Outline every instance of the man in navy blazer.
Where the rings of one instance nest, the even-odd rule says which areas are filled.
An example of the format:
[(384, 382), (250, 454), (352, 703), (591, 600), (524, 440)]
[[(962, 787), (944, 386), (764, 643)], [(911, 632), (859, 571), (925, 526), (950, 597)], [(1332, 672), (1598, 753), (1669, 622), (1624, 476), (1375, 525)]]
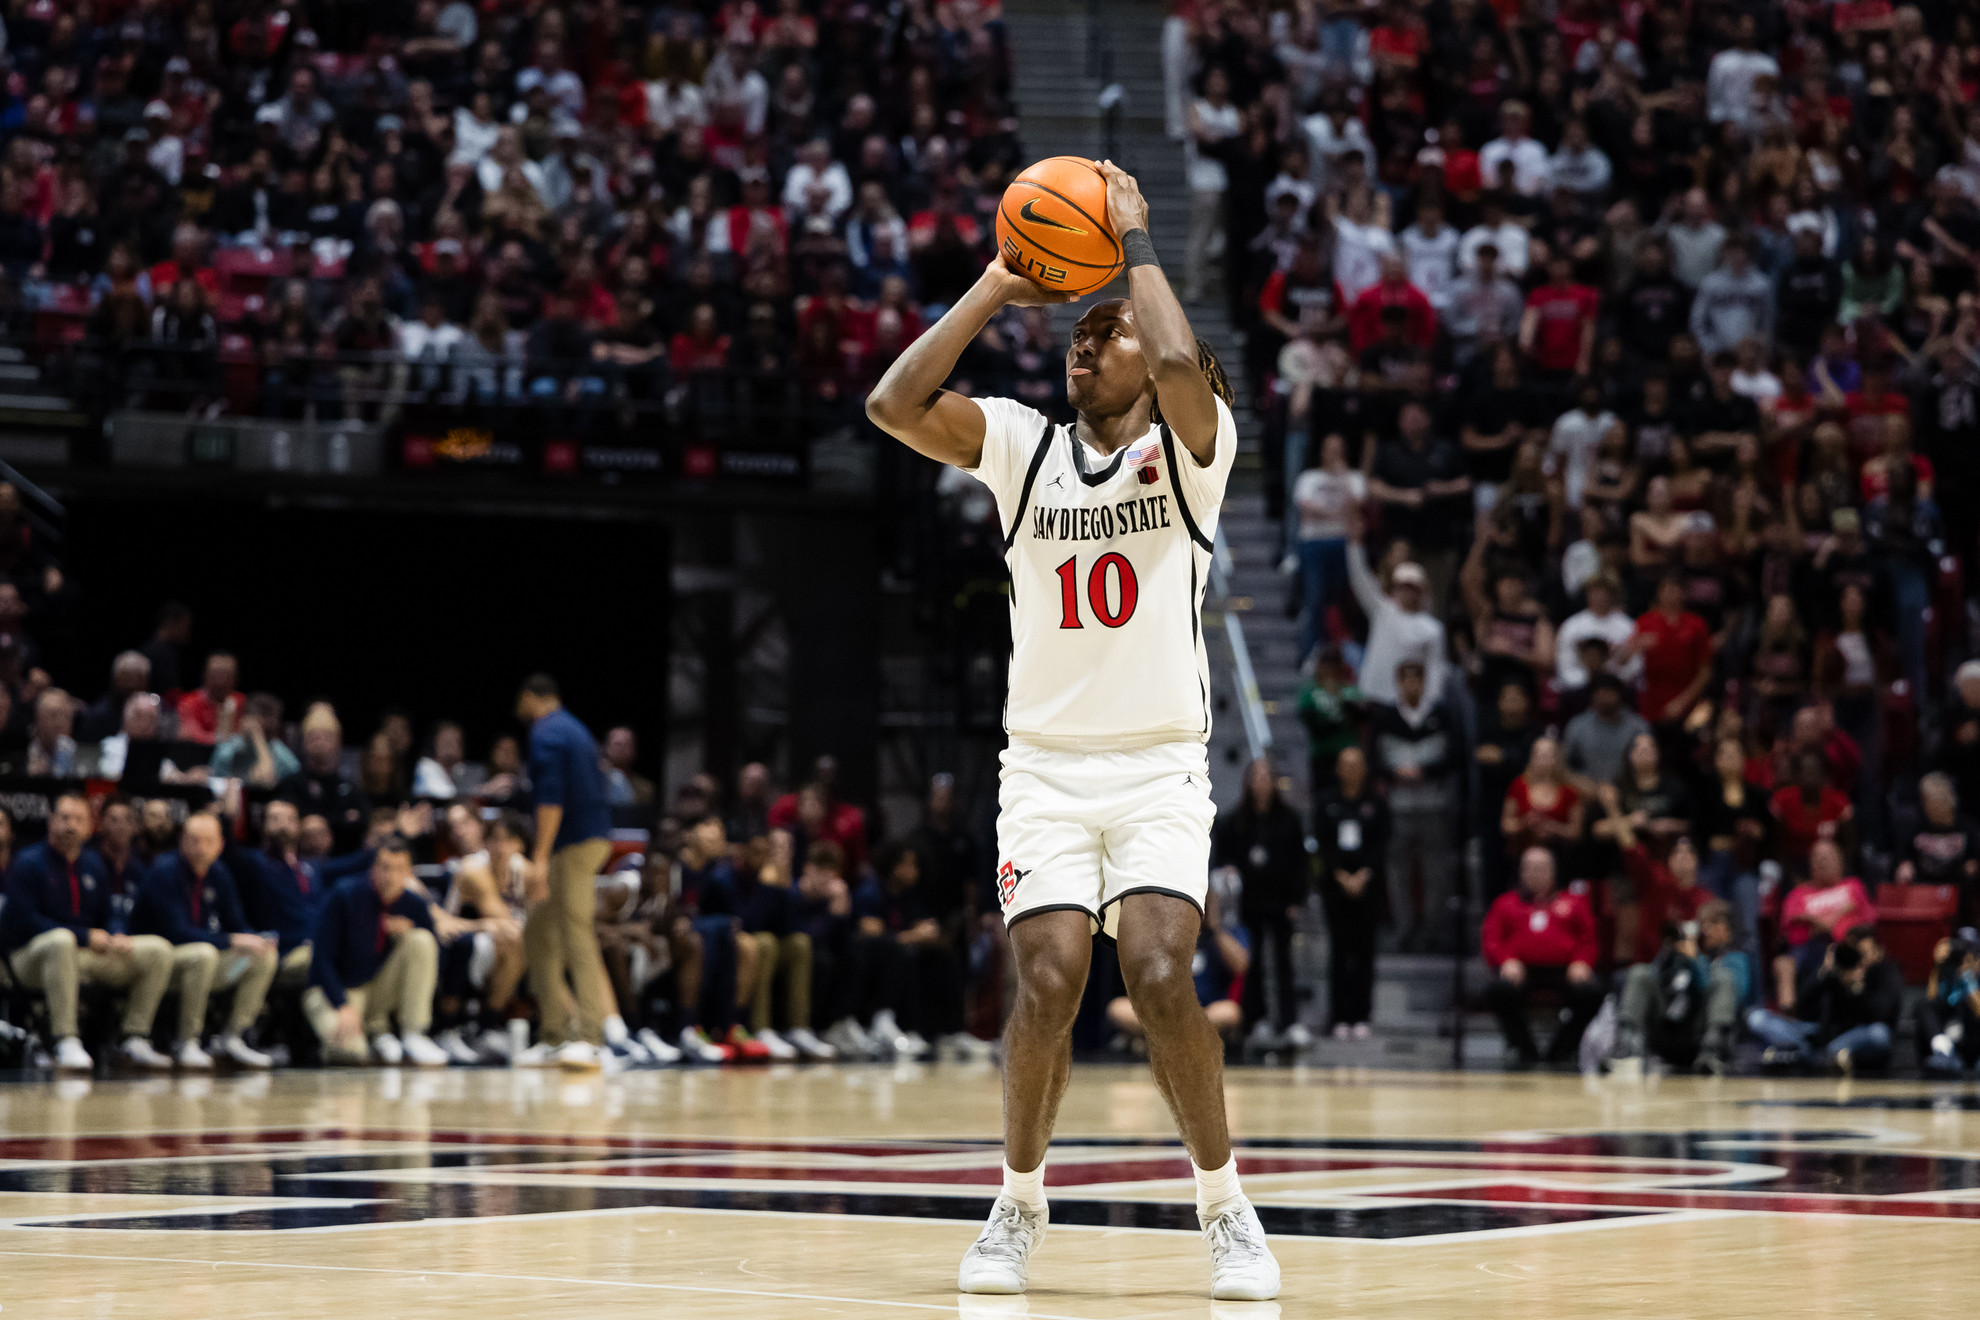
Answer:
[(245, 1035), (258, 1017), (278, 966), (276, 942), (250, 930), (231, 874), (220, 861), (224, 840), (219, 817), (208, 810), (190, 816), (182, 829), (179, 850), (161, 856), (145, 875), (131, 919), (134, 932), (161, 936), (173, 945), (174, 981), (180, 996), (179, 1037), (174, 1059), (187, 1069), (211, 1068), (212, 1060), (199, 1042), (209, 998), (215, 987), (235, 993), (227, 1024), (216, 1044), (221, 1053), (241, 1068), (268, 1069), (273, 1060), (246, 1044)]
[(80, 794), (64, 793), (55, 800), (46, 841), (21, 850), (7, 875), (4, 905), (0, 905), (0, 952), (21, 984), (46, 995), (58, 1070), (89, 1071), (94, 1063), (78, 1036), (79, 986), (97, 982), (131, 990), (123, 1025), (122, 1052), (127, 1061), (142, 1068), (169, 1069), (172, 1062), (149, 1044), (153, 1019), (171, 978), (172, 954), (165, 940), (128, 933), (124, 913), (114, 901), (112, 879), (103, 858), (84, 846), (91, 830), (91, 806)]
[(446, 1067), (452, 1060), (428, 1034), (438, 973), (438, 949), (429, 901), (411, 887), (413, 875), (410, 851), (404, 839), (394, 834), (377, 845), (369, 873), (341, 880), (330, 892), (319, 914), (308, 988), (302, 1004), (332, 1063), (362, 1063), (368, 1058), (386, 1066), (408, 1062), (421, 1067)]

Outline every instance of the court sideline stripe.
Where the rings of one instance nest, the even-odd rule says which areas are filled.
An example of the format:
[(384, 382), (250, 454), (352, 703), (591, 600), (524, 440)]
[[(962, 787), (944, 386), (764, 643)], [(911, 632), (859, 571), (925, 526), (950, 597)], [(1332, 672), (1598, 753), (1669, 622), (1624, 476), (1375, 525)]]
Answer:
[[(266, 1261), (227, 1260), (0, 1250), (1, 1256), (194, 1266), (301, 1271), (355, 1272), (399, 1276), (579, 1285), (839, 1303), (930, 1311), (953, 1315), (957, 1311), (954, 1305), (889, 1301), (869, 1298), (705, 1286), (523, 1274), (411, 1269)], [(1032, 1320), (1086, 1320), (1090, 1318), (1033, 1311), (1024, 1313)]]

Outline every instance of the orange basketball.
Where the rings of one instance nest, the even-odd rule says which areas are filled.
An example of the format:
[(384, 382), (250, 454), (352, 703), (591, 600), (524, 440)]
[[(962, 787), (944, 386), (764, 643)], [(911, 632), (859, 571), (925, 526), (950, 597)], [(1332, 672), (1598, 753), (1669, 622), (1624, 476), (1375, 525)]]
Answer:
[(997, 244), (1008, 265), (1044, 287), (1081, 295), (1107, 285), (1125, 265), (1119, 242), (1107, 221), (1105, 180), (1092, 160), (1062, 155), (1037, 162), (1016, 176), (1003, 193), (996, 221)]

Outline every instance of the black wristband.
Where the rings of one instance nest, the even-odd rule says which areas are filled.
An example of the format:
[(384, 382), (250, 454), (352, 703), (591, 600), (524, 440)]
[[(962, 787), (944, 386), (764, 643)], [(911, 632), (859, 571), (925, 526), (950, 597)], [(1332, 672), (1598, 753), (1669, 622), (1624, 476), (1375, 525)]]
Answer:
[(1160, 266), (1152, 240), (1145, 229), (1135, 227), (1121, 236), (1121, 246), (1126, 268), (1130, 270), (1139, 266)]

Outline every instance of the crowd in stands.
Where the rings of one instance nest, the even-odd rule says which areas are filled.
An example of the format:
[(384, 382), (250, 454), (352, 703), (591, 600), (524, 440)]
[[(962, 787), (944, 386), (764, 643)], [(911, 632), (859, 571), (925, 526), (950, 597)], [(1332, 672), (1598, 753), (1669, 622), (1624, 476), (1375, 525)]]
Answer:
[[(1595, 1048), (1633, 1066), (1646, 1055), (1722, 1070), (1748, 1036), (1780, 1065), (1887, 1066), (1912, 982), (1927, 982), (1917, 1053), (1931, 1068), (1973, 1064), (1975, 941), (1949, 938), (1898, 958), (1878, 932), (1927, 901), (1946, 935), (1980, 919), (1980, 676), (1969, 609), (1980, 432), (1980, 13), (1973, 4), (1690, 4), (1669, 0), (1388, 0), (1367, 4), (1178, 0), (1167, 21), (1168, 119), (1189, 163), (1190, 246), (1170, 258), (1194, 297), (1226, 297), (1265, 432), (1268, 494), (1300, 618), (1319, 880), (1333, 937), (1335, 1032), (1364, 1030), (1375, 947), (1444, 952), (1474, 936), (1455, 911), (1467, 894), (1512, 1063), (1572, 1059), (1612, 985), (1618, 1013)], [(1308, 891), (1298, 861), (1261, 850), (1285, 875), (1247, 918), (1255, 948)], [(1239, 812), (1254, 835), (1279, 811), (1267, 774)], [(1303, 1039), (1283, 993), (1256, 1030)], [(1529, 1027), (1543, 1004), (1564, 1025), (1543, 1041)]]
[[(420, 400), (728, 409), (800, 404), (812, 418), (856, 415), (852, 402), (988, 260), (995, 200), (1019, 161), (1002, 19), (994, 0), (898, 3), (727, 0), (698, 4), (435, 0), (101, 0), (87, 7), (9, 0), (0, 88), (0, 316), (51, 358), (96, 405), (367, 419)], [(1032, 328), (1016, 315), (974, 354), (974, 369), (1003, 379), (1039, 376)]]

